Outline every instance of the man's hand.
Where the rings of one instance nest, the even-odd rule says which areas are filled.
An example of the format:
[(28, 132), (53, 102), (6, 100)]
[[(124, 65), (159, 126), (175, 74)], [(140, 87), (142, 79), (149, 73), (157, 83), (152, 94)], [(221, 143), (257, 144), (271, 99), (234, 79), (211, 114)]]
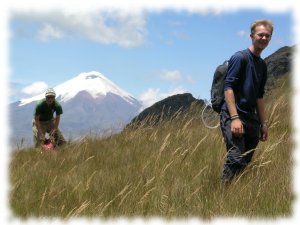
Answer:
[(260, 129), (260, 135), (261, 133), (260, 138), (261, 141), (266, 141), (268, 138), (268, 128), (266, 126), (262, 126)]
[(231, 121), (231, 133), (232, 131), (233, 136), (238, 137), (242, 137), (243, 133), (244, 135), (244, 130), (243, 125), (240, 119), (238, 118)]
[(38, 131), (38, 137), (40, 141), (44, 141), (45, 139), (45, 137), (43, 133), (41, 132), (43, 131)]
[(51, 137), (52, 136), (57, 132), (57, 128), (53, 128), (51, 132), (50, 133)]

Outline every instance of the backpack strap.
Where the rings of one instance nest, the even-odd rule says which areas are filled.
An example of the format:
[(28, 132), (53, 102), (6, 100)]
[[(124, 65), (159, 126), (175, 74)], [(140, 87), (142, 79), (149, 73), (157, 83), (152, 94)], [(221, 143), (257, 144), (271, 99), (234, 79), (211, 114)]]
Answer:
[(246, 68), (247, 63), (248, 63), (246, 50), (245, 50), (241, 51), (241, 52), (243, 56), (242, 65), (241, 69), (242, 73), (244, 73)]

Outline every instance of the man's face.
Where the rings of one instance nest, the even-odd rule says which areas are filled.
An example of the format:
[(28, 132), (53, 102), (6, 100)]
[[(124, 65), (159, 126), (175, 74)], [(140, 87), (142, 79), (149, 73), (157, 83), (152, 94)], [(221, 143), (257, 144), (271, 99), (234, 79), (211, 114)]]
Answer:
[(268, 45), (270, 40), (271, 40), (272, 35), (271, 30), (270, 28), (263, 26), (265, 25), (261, 25), (256, 27), (254, 33), (251, 34), (252, 42), (255, 48), (257, 48), (261, 50), (265, 49)]
[(53, 96), (47, 96), (46, 99), (46, 103), (49, 105), (53, 103), (55, 99), (55, 97)]

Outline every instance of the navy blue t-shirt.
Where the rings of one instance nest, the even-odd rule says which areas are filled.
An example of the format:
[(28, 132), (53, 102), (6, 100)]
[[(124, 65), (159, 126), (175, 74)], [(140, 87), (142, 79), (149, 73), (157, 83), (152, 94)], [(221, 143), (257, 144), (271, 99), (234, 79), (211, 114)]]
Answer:
[[(244, 50), (247, 54), (247, 63), (243, 73), (240, 73), (242, 64), (243, 58), (242, 52), (237, 52), (230, 58), (228, 66), (228, 70), (227, 75), (224, 82), (224, 91), (231, 89), (234, 91), (236, 105), (238, 113), (249, 114), (255, 113), (256, 109), (257, 99), (262, 98), (264, 94), (264, 90), (267, 78), (267, 68), (266, 64), (262, 58), (256, 56), (248, 49)], [(227, 110), (226, 102), (223, 103), (222, 110)]]

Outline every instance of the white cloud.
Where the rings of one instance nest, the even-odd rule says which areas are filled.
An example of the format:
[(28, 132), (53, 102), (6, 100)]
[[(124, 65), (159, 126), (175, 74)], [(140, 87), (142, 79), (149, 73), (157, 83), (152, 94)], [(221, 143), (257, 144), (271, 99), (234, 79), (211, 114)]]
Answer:
[(139, 98), (143, 105), (143, 109), (148, 107), (161, 100), (169, 96), (171, 96), (177, 94), (181, 94), (187, 92), (185, 89), (180, 86), (166, 92), (162, 92), (159, 88), (152, 89), (154, 88), (150, 88), (141, 94)]
[(187, 75), (185, 78), (187, 82), (191, 84), (195, 84), (196, 82), (191, 75)]
[(172, 32), (172, 35), (176, 38), (180, 40), (189, 40), (190, 38), (190, 36), (185, 32), (179, 31), (176, 31)]
[(173, 27), (183, 27), (181, 26), (185, 25), (185, 23), (181, 21), (175, 20), (172, 20), (168, 21), (168, 24)]
[(181, 72), (177, 70), (164, 70), (160, 73), (159, 77), (161, 80), (170, 81), (182, 81), (186, 82), (190, 84), (194, 84), (196, 83), (192, 76), (190, 75), (186, 75)]
[(38, 39), (42, 41), (47, 41), (47, 40), (52, 38), (59, 39), (64, 37), (64, 35), (62, 31), (57, 28), (56, 28), (50, 24), (45, 24), (43, 28), (38, 32)]
[(160, 77), (163, 80), (173, 81), (176, 80), (180, 80), (182, 79), (182, 75), (180, 71), (176, 70), (168, 71), (165, 70), (161, 72)]
[[(30, 23), (39, 26), (38, 31), (34, 30), (32, 36), (38, 35), (41, 41), (50, 40), (51, 38), (74, 37), (81, 37), (96, 42), (104, 44), (116, 44), (123, 47), (134, 47), (142, 45), (146, 40), (147, 34), (145, 17), (142, 13), (134, 12), (112, 10), (110, 11), (99, 11), (73, 12), (54, 11), (48, 12), (16, 11), (13, 13), (13, 18), (23, 23)], [(14, 34), (14, 38), (23, 34), (20, 32)], [(25, 32), (27, 36), (29, 31)]]
[(22, 93), (29, 95), (35, 95), (40, 94), (46, 90), (48, 86), (45, 82), (39, 81), (33, 83), (28, 86), (24, 87), (21, 91), (22, 91)]
[(242, 30), (241, 30), (237, 32), (237, 35), (241, 37), (248, 37), (249, 36), (249, 32)]

